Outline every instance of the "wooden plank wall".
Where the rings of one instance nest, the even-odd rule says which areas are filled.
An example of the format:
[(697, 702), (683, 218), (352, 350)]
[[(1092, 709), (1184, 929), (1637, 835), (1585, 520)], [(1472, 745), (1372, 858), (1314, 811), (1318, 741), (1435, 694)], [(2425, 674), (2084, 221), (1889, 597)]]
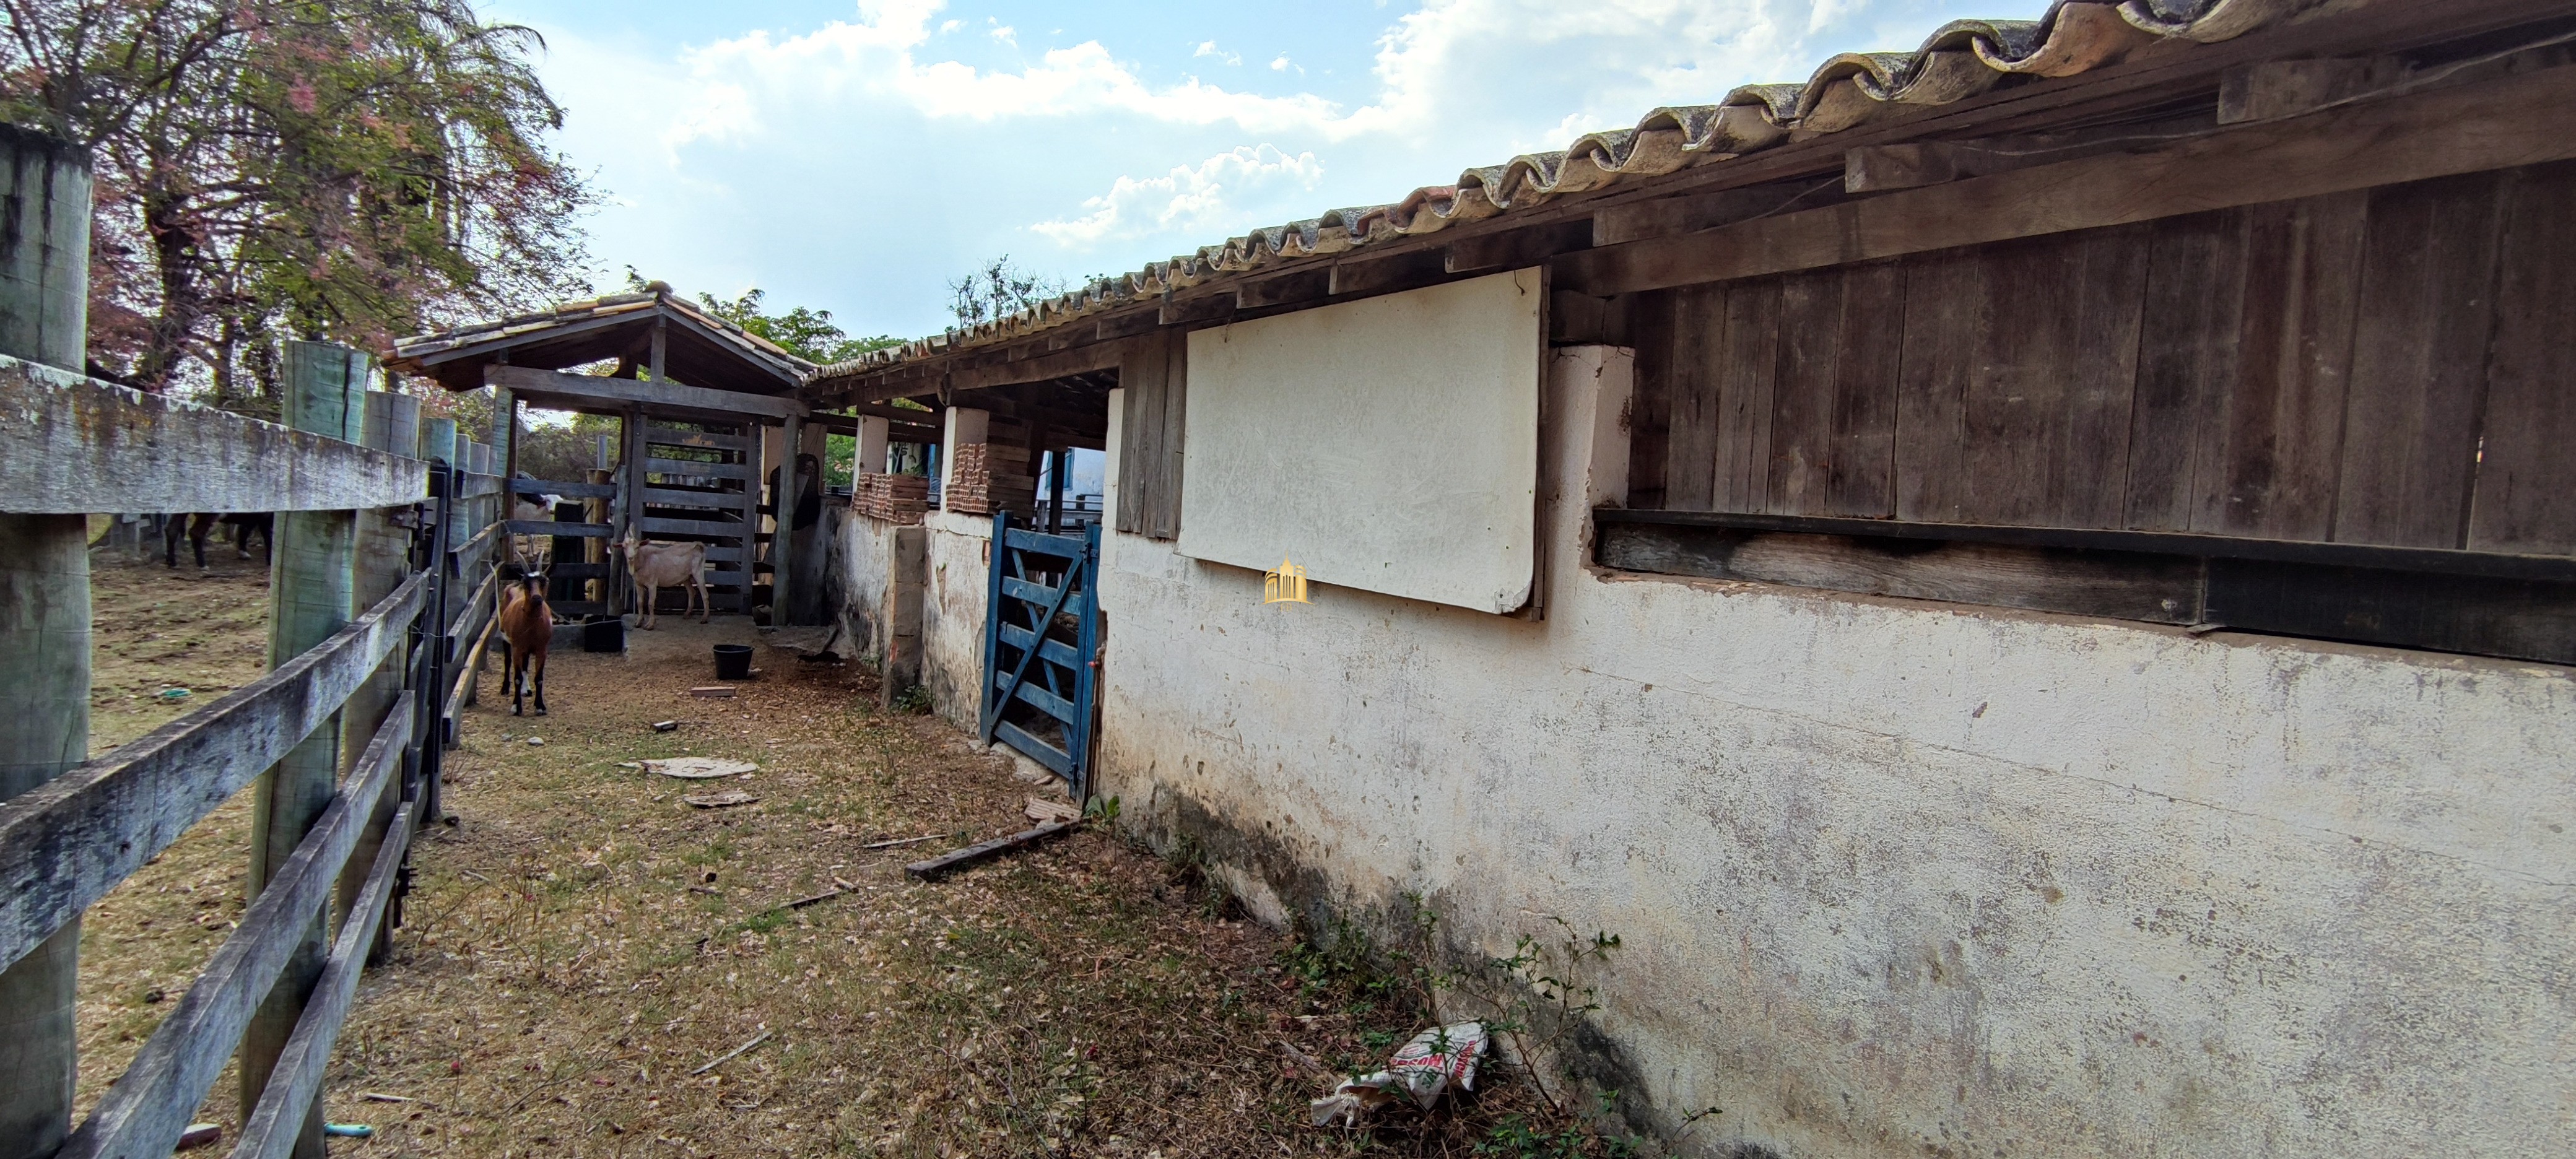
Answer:
[[(2521, 553), (2576, 554), (2576, 369), (2564, 352), (2576, 318), (2576, 162), (2460, 176), (1638, 296), (1626, 309), (1640, 364), (1632, 430), (1632, 506), (1680, 510), (2152, 531)], [(1131, 385), (1129, 454), (1151, 441)]]
[(1117, 530), (1173, 540), (1179, 532), (1186, 394), (1186, 338), (1177, 332), (1159, 331), (1133, 342), (1121, 364), (1119, 382), (1124, 391)]

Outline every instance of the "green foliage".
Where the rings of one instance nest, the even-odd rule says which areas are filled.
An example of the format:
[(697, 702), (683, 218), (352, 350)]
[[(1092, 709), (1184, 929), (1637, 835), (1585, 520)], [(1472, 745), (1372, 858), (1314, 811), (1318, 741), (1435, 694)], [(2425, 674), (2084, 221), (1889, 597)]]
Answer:
[(147, 390), (188, 383), (210, 386), (216, 403), (256, 413), (271, 411), (284, 338), (324, 338), (370, 349), (456, 317), (531, 307), (581, 284), (584, 260), (578, 221), (593, 195), (544, 140), (562, 118), (532, 69), (533, 31), (485, 22), (466, 0), (7, 0), (11, 36), (0, 38), (0, 118), (45, 129), (90, 149), (98, 180), (90, 311), (92, 358)]
[(970, 327), (1010, 316), (1067, 291), (1063, 282), (1015, 266), (1007, 253), (989, 260), (976, 270), (950, 283), (952, 312), (959, 327)]
[(931, 697), (925, 685), (915, 683), (901, 690), (892, 699), (892, 707), (898, 712), (917, 715), (928, 714), (933, 708)]
[(1552, 1129), (1534, 1126), (1522, 1115), (1509, 1115), (1498, 1122), (1483, 1140), (1476, 1142), (1472, 1153), (1520, 1159), (1624, 1159), (1637, 1153), (1637, 1139), (1602, 1135), (1579, 1123), (1561, 1123)]
[[(901, 339), (888, 335), (852, 339), (834, 320), (831, 311), (798, 306), (776, 314), (765, 310), (766, 291), (754, 287), (729, 300), (704, 292), (697, 295), (701, 308), (814, 364), (825, 365), (854, 358), (869, 352), (900, 344)], [(625, 292), (642, 293), (653, 285), (632, 266), (625, 268)]]
[(1085, 802), (1083, 813), (1085, 820), (1106, 823), (1113, 823), (1118, 819), (1120, 812), (1120, 798), (1114, 795), (1105, 798), (1094, 794)]
[(1621, 939), (1604, 931), (1580, 936), (1563, 920), (1549, 916), (1553, 930), (1517, 936), (1512, 954), (1452, 967), (1439, 946), (1439, 917), (1424, 896), (1409, 893), (1390, 942), (1379, 942), (1366, 928), (1338, 914), (1319, 932), (1299, 922), (1298, 935), (1279, 960), (1309, 1000), (1338, 1005), (1359, 1019), (1365, 1058), (1347, 1060), (1357, 1069), (1372, 1069), (1425, 1023), (1475, 1018), (1483, 1022), (1495, 1046), (1496, 1062), (1527, 1078), (1540, 1103), (1531, 1112), (1502, 1115), (1475, 1145), (1473, 1153), (1527, 1159), (1619, 1159), (1636, 1154), (1640, 1138), (1606, 1131), (1600, 1126), (1615, 1119), (1617, 1091), (1598, 1091), (1588, 1114), (1571, 1101), (1574, 1075), (1549, 1076), (1539, 1060), (1563, 1057), (1565, 1042), (1585, 1016), (1600, 1010), (1597, 991), (1580, 976), (1610, 960)]

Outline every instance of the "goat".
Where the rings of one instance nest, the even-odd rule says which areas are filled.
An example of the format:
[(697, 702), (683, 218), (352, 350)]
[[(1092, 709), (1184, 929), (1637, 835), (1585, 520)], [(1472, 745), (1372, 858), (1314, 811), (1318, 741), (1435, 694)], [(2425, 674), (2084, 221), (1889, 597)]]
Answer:
[(499, 593), (498, 628), (507, 644), (505, 668), (513, 700), (512, 715), (522, 715), (523, 696), (532, 676), (536, 716), (548, 715), (543, 690), (545, 665), (553, 630), (551, 611), (546, 599), (547, 581), (544, 573), (506, 564), (503, 572), (509, 583)]
[(168, 516), (163, 527), (165, 542), (165, 566), (172, 568), (176, 566), (175, 553), (177, 544), (184, 534), (193, 549), (196, 565), (201, 571), (206, 570), (205, 545), (208, 536), (220, 517), (217, 513), (182, 513)]
[[(515, 520), (543, 522), (556, 520), (556, 507), (564, 500), (553, 494), (526, 494), (514, 492), (511, 518)], [(550, 564), (553, 541), (550, 536), (514, 535), (510, 539), (513, 559), (525, 566), (541, 570)], [(520, 472), (514, 479), (534, 481), (526, 472)]]
[(225, 514), (219, 522), (231, 529), (237, 558), (246, 560), (251, 558), (247, 545), (254, 534), (262, 541), (264, 557), (273, 556), (274, 514), (266, 512)]
[[(630, 531), (626, 540), (618, 545), (627, 562), (629, 576), (639, 595), (638, 629), (653, 630), (656, 620), (656, 600), (660, 586), (686, 585), (687, 595), (694, 597), (701, 612), (701, 623), (711, 622), (711, 601), (703, 579), (707, 544), (701, 543), (641, 542), (638, 532)], [(684, 598), (684, 619), (690, 605)]]

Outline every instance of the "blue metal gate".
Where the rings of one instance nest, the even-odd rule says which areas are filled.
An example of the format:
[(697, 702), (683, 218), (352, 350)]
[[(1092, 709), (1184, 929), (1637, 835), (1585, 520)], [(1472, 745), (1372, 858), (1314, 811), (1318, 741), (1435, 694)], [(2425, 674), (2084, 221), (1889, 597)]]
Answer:
[(1007, 513), (996, 513), (993, 531), (981, 731), (984, 741), (1000, 740), (1066, 778), (1076, 801), (1087, 801), (1099, 634), (1095, 592), (1099, 531), (1095, 523), (1074, 534), (1052, 534), (1010, 527)]

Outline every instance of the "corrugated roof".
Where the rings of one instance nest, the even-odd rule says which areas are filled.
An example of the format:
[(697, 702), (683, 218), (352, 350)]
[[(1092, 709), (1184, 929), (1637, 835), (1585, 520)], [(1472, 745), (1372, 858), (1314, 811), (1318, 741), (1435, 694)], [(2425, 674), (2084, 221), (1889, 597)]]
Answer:
[(2166, 39), (2224, 41), (2307, 10), (2336, 6), (2343, 0), (2059, 0), (2037, 21), (1963, 20), (1944, 25), (1912, 52), (1847, 53), (1830, 58), (1804, 83), (1739, 86), (1716, 104), (1658, 108), (1630, 127), (1586, 134), (1559, 151), (1522, 155), (1498, 165), (1469, 169), (1450, 185), (1421, 187), (1395, 203), (1333, 210), (1318, 217), (1263, 229), (1076, 290), (995, 322), (934, 336), (819, 369), (808, 380), (865, 372), (933, 354), (1011, 339), (1229, 275), (1308, 258), (1329, 256), (1536, 207), (1561, 196), (1730, 160), (1793, 140), (1845, 130), (1893, 107), (1948, 104), (1985, 92), (2013, 76), (2070, 76), (2122, 60), (2138, 48)]

